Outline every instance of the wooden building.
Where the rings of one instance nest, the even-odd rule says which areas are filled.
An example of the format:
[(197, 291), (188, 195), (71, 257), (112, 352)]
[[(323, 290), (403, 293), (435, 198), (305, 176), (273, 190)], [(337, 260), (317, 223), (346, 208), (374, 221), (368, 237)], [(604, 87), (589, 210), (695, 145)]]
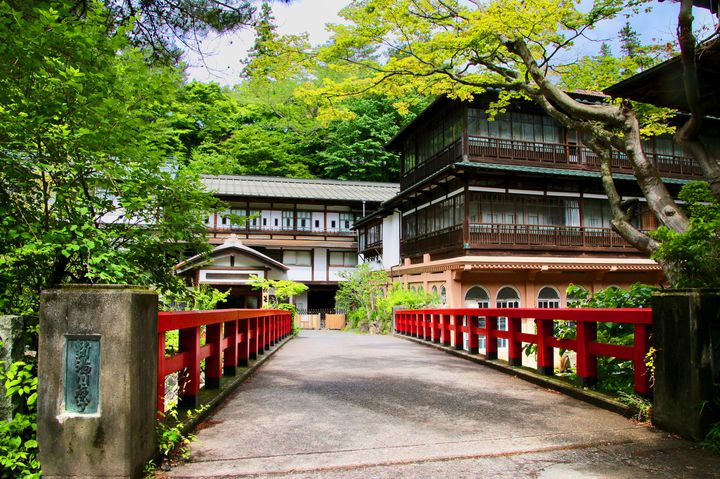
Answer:
[[(436, 291), (448, 307), (478, 306), (559, 307), (567, 305), (566, 288), (571, 282), (595, 290), (611, 286), (626, 286), (638, 281), (651, 284), (663, 282), (660, 266), (635, 250), (611, 229), (609, 205), (601, 185), (598, 158), (583, 143), (581, 134), (564, 128), (529, 102), (509, 109), (491, 120), (485, 112), (489, 97), (478, 97), (474, 103), (460, 102), (441, 97), (391, 140), (387, 147), (402, 154), (400, 193), (357, 223), (361, 258), (387, 268), (392, 278), (414, 288)], [(698, 166), (677, 147), (669, 136), (646, 141), (644, 146), (671, 190), (677, 191), (687, 181), (700, 178)], [(657, 228), (654, 216), (648, 211), (624, 153), (615, 152), (613, 164), (619, 191), (634, 209), (634, 224), (645, 231)], [(574, 94), (579, 101), (597, 102), (603, 95), (589, 92)], [(400, 232), (394, 239), (387, 229)]]
[(300, 311), (333, 310), (339, 272), (357, 267), (357, 236), (354, 227), (356, 219), (378, 209), (381, 203), (397, 194), (399, 185), (382, 183), (226, 175), (222, 176), (203, 176), (204, 186), (229, 205), (228, 211), (208, 217), (207, 224), (210, 243), (218, 245), (210, 254), (191, 258), (178, 266), (178, 273), (197, 284), (209, 284), (221, 290), (231, 290), (231, 297), (222, 307), (260, 307), (262, 295), (247, 285), (248, 277), (253, 274), (272, 279), (291, 279), (309, 285), (309, 291), (294, 300)]

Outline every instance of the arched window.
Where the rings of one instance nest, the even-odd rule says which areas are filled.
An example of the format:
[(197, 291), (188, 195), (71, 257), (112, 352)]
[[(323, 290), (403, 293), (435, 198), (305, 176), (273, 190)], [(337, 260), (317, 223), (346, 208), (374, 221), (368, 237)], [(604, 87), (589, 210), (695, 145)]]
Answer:
[(520, 308), (520, 298), (518, 292), (512, 287), (507, 286), (500, 289), (497, 294), (496, 301), (496, 307), (501, 308)]
[(433, 297), (437, 297), (438, 295), (438, 291), (437, 286), (434, 285), (431, 290)]
[(472, 308), (488, 308), (490, 303), (490, 298), (488, 293), (486, 289), (480, 286), (474, 286), (466, 292), (464, 301), (465, 307)]
[(441, 304), (445, 305), (446, 303), (447, 298), (447, 294), (445, 286), (442, 286), (440, 290), (440, 298)]
[(555, 288), (550, 286), (546, 286), (541, 289), (538, 294), (537, 303), (537, 308), (560, 308), (560, 297), (558, 292)]
[[(517, 290), (509, 286), (505, 286), (498, 291), (496, 298), (496, 307), (501, 308), (520, 308), (520, 298)], [(498, 329), (506, 331), (508, 328), (507, 317), (498, 317)], [(508, 343), (507, 339), (498, 339), (498, 348), (507, 348)]]

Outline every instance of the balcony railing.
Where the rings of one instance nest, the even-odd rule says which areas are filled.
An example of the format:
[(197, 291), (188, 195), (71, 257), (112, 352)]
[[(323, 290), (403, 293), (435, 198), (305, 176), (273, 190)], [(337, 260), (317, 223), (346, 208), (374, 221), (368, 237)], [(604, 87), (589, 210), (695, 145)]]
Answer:
[(462, 140), (458, 140), (438, 153), (426, 160), (422, 162), (412, 169), (404, 173), (401, 178), (401, 189), (404, 189), (430, 176), (445, 166), (461, 160), (462, 156)]
[[(468, 137), (470, 157), (494, 160), (530, 162), (582, 169), (598, 170), (600, 162), (596, 154), (587, 147), (580, 145), (559, 144), (531, 142), (518, 140), (480, 137)], [(693, 158), (675, 155), (664, 155), (645, 152), (649, 159), (658, 169), (661, 174), (668, 174), (684, 176), (701, 176), (701, 170)], [(613, 150), (611, 165), (618, 169), (632, 171), (632, 166), (625, 153)]]
[(321, 229), (315, 228), (292, 228), (270, 227), (251, 227), (231, 225), (216, 225), (207, 227), (210, 233), (220, 234), (224, 233), (228, 234), (233, 233), (237, 234), (260, 235), (280, 235), (303, 236), (314, 236), (325, 237), (329, 236), (352, 237), (356, 237), (356, 231), (334, 228)]
[(463, 239), (463, 230), (462, 225), (458, 225), (428, 233), (408, 239), (403, 239), (401, 243), (401, 256), (410, 256), (430, 252), (434, 252), (462, 247)]
[(471, 248), (495, 245), (542, 246), (554, 246), (559, 248), (614, 249), (618, 248), (631, 250), (635, 249), (618, 234), (610, 228), (574, 226), (506, 224), (472, 223), (469, 226), (469, 242)]

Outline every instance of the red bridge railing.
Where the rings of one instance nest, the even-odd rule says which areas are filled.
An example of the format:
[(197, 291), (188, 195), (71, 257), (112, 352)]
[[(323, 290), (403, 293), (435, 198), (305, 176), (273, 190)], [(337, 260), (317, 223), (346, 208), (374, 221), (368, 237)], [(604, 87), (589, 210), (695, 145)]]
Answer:
[[(167, 375), (177, 372), (184, 371), (180, 376), (179, 391), (179, 404), (183, 407), (197, 407), (200, 388), (201, 361), (205, 360), (205, 389), (219, 388), (221, 375), (231, 376), (236, 374), (236, 367), (248, 366), (250, 359), (255, 359), (292, 332), (292, 321), (290, 312), (283, 310), (251, 309), (229, 309), (227, 310), (167, 312), (160, 312), (158, 316), (158, 412), (164, 412), (165, 389), (165, 380)], [(179, 350), (174, 354), (166, 357), (166, 332), (179, 330)], [(205, 325), (205, 344), (201, 346), (201, 330)]]
[[(597, 383), (597, 356), (603, 356), (632, 361), (634, 369), (634, 390), (644, 396), (651, 392), (650, 376), (644, 359), (650, 347), (650, 335), (652, 323), (652, 310), (648, 308), (626, 309), (547, 309), (525, 308), (481, 308), (477, 309), (447, 309), (397, 310), (395, 317), (395, 332), (448, 346), (454, 345), (455, 349), (463, 349), (463, 333), (467, 333), (469, 341), (468, 348), (470, 353), (478, 354), (478, 336), (484, 336), (486, 347), (485, 358), (497, 359), (498, 347), (496, 339), (507, 339), (509, 366), (522, 366), (523, 343), (537, 345), (537, 367), (539, 374), (554, 375), (554, 364), (553, 347), (576, 351), (576, 365), (578, 385), (589, 386)], [(632, 346), (601, 343), (597, 342), (597, 323), (618, 323), (634, 325), (634, 340)], [(562, 339), (554, 336), (554, 321), (571, 321), (576, 323), (576, 339)], [(522, 318), (535, 320), (536, 333), (521, 332)], [(502, 317), (507, 318), (507, 330), (498, 329), (498, 320)], [(485, 320), (485, 327), (479, 327), (481, 318)]]

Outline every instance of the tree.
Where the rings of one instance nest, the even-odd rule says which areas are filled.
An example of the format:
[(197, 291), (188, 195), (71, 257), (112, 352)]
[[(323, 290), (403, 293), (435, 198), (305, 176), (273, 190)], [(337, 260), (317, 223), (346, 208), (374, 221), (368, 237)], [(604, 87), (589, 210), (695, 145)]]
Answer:
[(107, 13), (101, 3), (89, 4), (83, 21), (65, 21), (74, 5), (55, 2), (54, 7), (19, 10), (0, 3), (0, 54), (7, 60), (0, 64), (0, 212), (3, 233), (0, 237), (0, 310), (21, 314), (36, 311), (40, 290), (69, 282), (173, 285), (171, 269), (186, 250), (201, 251), (207, 247), (203, 219), (216, 200), (201, 190), (198, 179), (181, 167), (173, 157), (179, 140), (167, 121), (171, 116), (171, 98), (182, 80), (177, 70), (147, 65), (141, 52), (131, 47), (122, 31), (107, 35)]
[[(661, 241), (640, 231), (632, 225), (612, 177), (611, 154), (613, 148), (624, 152), (633, 166), (637, 181), (650, 209), (662, 225), (675, 232), (685, 233), (690, 225), (687, 215), (676, 203), (642, 149), (641, 128), (637, 112), (628, 101), (589, 105), (576, 101), (556, 83), (553, 71), (559, 63), (558, 56), (600, 22), (616, 16), (626, 8), (638, 7), (639, 2), (616, 0), (597, 1), (586, 11), (579, 11), (576, 2), (540, 0), (521, 2), (464, 2), (453, 0), (357, 0), (340, 12), (347, 22), (333, 27), (333, 40), (318, 53), (321, 60), (353, 72), (361, 68), (370, 73), (363, 77), (353, 76), (326, 84), (315, 91), (315, 95), (333, 98), (368, 92), (399, 96), (415, 90), (467, 100), (492, 88), (503, 92), (494, 106), (499, 109), (518, 98), (531, 99), (565, 127), (581, 132), (601, 162), (602, 181), (613, 213), (612, 227), (637, 249), (651, 256), (660, 248)], [(678, 32), (692, 117), (676, 134), (677, 141), (695, 157), (711, 185), (714, 197), (720, 198), (720, 168), (717, 152), (711, 153), (699, 133), (704, 114), (698, 90), (695, 66), (696, 40), (692, 33), (692, 0), (682, 0)], [(673, 266), (660, 257), (660, 263), (672, 283), (675, 272)]]
[(290, 280), (274, 280), (260, 277), (256, 275), (251, 275), (248, 283), (252, 288), (261, 290), (263, 295), (263, 307), (267, 307), (271, 305), (277, 306), (279, 303), (283, 303), (288, 301), (292, 302), (292, 298), (305, 292), (309, 289), (308, 286), (302, 283)]

